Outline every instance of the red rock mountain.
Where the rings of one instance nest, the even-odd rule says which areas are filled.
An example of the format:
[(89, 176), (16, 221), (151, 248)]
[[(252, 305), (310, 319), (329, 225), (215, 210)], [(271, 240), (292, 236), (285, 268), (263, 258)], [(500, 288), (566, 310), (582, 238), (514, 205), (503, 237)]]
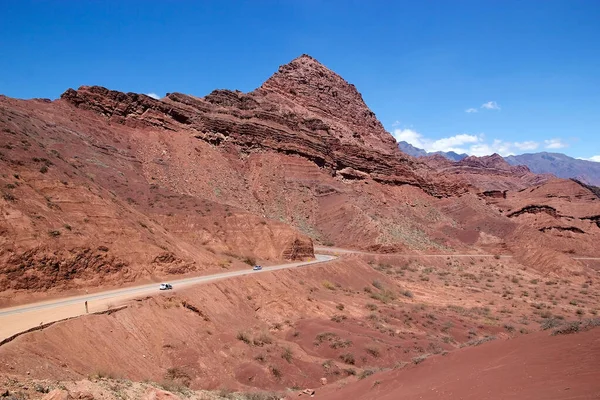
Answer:
[(532, 173), (526, 166), (520, 165), (513, 166), (507, 163), (504, 158), (497, 154), (480, 157), (470, 156), (456, 162), (449, 160), (441, 155), (436, 155), (420, 158), (424, 162), (441, 173), (448, 175), (456, 175), (462, 177), (470, 184), (484, 191), (519, 190), (536, 184), (540, 184), (553, 177), (550, 175), (540, 175)]
[[(141, 94), (117, 92), (93, 85), (68, 90), (57, 101), (0, 98), (0, 162), (3, 168), (0, 231), (0, 289), (7, 300), (14, 291), (59, 290), (158, 279), (163, 276), (242, 267), (242, 261), (295, 259), (313, 256), (312, 241), (364, 249), (439, 252), (476, 250), (482, 247), (512, 251), (538, 246), (548, 234), (558, 237), (556, 248), (544, 252), (579, 251), (577, 235), (565, 237), (564, 231), (534, 229), (499, 211), (495, 198), (477, 195), (483, 191), (522, 189), (547, 180), (519, 167), (510, 167), (493, 156), (482, 159), (469, 158), (456, 165), (426, 164), (402, 153), (354, 87), (310, 56), (304, 55), (283, 66), (259, 88), (249, 93), (219, 89), (202, 98), (172, 92), (160, 101)], [(589, 196), (564, 198), (587, 207), (590, 219), (578, 225), (592, 241), (600, 232), (593, 219), (600, 212)], [(534, 206), (544, 206), (547, 200), (536, 197)], [(551, 189), (558, 194), (566, 180)], [(586, 254), (597, 250), (585, 245)]]
[[(278, 398), (299, 396), (288, 388), (318, 388), (318, 398), (443, 398), (454, 395), (489, 397), (489, 385), (497, 385), (494, 393), (589, 397), (597, 392), (598, 329), (573, 335), (550, 336), (550, 332), (570, 333), (595, 327), (598, 307), (594, 261), (575, 257), (600, 257), (600, 189), (578, 182), (535, 175), (525, 168), (507, 166), (498, 156), (471, 158), (453, 164), (437, 157), (420, 161), (401, 153), (354, 86), (307, 55), (284, 66), (260, 87), (249, 93), (219, 89), (202, 98), (172, 92), (160, 101), (141, 94), (118, 92), (95, 86), (67, 90), (57, 101), (0, 98), (0, 306), (120, 286), (244, 268), (255, 262), (270, 264), (314, 256), (313, 243), (367, 250), (308, 268), (293, 268), (216, 281), (128, 301), (121, 308), (92, 300), (90, 314), (36, 327), (32, 331), (0, 342), (0, 398), (83, 399)], [(473, 381), (473, 365), (487, 386), (464, 387), (464, 381)], [(59, 319), (52, 311), (43, 310), (43, 318)], [(1, 321), (19, 321), (23, 314), (14, 314)], [(255, 390), (279, 390), (283, 395), (260, 393)], [(539, 325), (553, 330), (534, 333)]]

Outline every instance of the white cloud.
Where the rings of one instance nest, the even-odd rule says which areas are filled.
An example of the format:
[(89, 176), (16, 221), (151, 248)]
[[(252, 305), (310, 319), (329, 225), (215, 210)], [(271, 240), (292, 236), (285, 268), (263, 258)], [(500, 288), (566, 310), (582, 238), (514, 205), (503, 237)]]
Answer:
[(539, 143), (534, 141), (526, 141), (524, 142), (515, 142), (514, 145), (517, 149), (524, 151), (529, 150), (534, 150), (538, 148), (539, 147)]
[(494, 101), (490, 101), (483, 104), (482, 104), (480, 108), (484, 109), (493, 110), (499, 110), (501, 109), (499, 105)]
[(146, 95), (152, 98), (159, 100), (161, 97), (155, 93), (151, 92), (152, 93), (147, 93)]
[(447, 138), (443, 138), (427, 143), (428, 151), (447, 151), (464, 152), (464, 145), (468, 144), (472, 144), (480, 142), (480, 137), (473, 135), (464, 134), (460, 134)]
[(469, 108), (464, 111), (467, 113), (476, 113), (479, 111), (475, 108)]
[(478, 143), (482, 139), (475, 135), (461, 134), (450, 137), (433, 140), (424, 137), (419, 133), (414, 130), (406, 128), (408, 129), (395, 129), (392, 134), (398, 142), (404, 141), (418, 148), (424, 149), (429, 152), (444, 151), (454, 151), (458, 153), (466, 153), (468, 148), (463, 145)]
[(426, 147), (425, 143), (421, 141), (422, 135), (417, 132), (410, 129), (395, 129), (393, 133), (394, 138), (399, 142), (404, 141), (416, 147), (423, 149)]
[[(497, 153), (503, 156), (507, 156), (526, 151), (536, 150), (540, 146), (540, 142), (532, 141), (513, 142), (496, 139), (491, 141), (487, 140), (484, 134), (475, 135), (469, 134), (460, 134), (449, 137), (437, 139), (430, 139), (413, 129), (403, 129), (397, 128), (392, 133), (397, 141), (405, 141), (418, 148), (431, 152), (443, 151), (444, 152), (453, 151), (460, 154), (465, 153), (470, 155), (481, 156), (489, 155)], [(545, 140), (546, 145), (557, 142), (562, 144), (561, 139), (553, 139), (549, 140)], [(600, 162), (600, 155), (589, 160)]]
[(490, 155), (496, 153), (505, 156), (514, 155), (512, 149), (514, 145), (513, 143), (500, 140), (494, 139), (491, 144), (485, 143), (479, 143), (471, 146), (466, 153), (471, 155), (480, 156)]
[(589, 158), (582, 158), (580, 157), (576, 159), (582, 160), (596, 162), (600, 162), (600, 155), (596, 155), (598, 156), (593, 156)]
[(552, 138), (554, 139), (544, 140), (546, 150), (547, 149), (559, 149), (564, 148), (569, 146), (561, 140), (557, 138)]

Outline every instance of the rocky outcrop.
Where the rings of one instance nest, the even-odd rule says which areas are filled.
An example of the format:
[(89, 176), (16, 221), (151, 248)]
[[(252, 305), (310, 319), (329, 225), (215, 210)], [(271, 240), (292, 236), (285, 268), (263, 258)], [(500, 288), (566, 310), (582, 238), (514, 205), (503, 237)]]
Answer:
[(576, 227), (568, 226), (565, 227), (561, 226), (551, 226), (549, 227), (544, 227), (539, 229), (539, 231), (544, 232), (554, 230), (562, 232), (563, 231), (568, 231), (570, 232), (584, 234), (585, 232), (581, 229)]
[(502, 191), (498, 190), (492, 190), (490, 191), (485, 191), (480, 194), (481, 196), (491, 198), (501, 198), (506, 199), (507, 195), (507, 190)]
[(494, 155), (480, 157), (472, 156), (467, 157), (462, 160), (457, 162), (456, 165), (463, 167), (469, 167), (475, 170), (484, 171), (495, 170), (493, 171), (508, 173), (519, 176), (532, 172), (527, 167), (522, 165), (512, 166), (505, 161), (500, 155), (495, 153)]
[(600, 215), (593, 215), (595, 216), (585, 217), (581, 218), (581, 220), (588, 220), (594, 223), (600, 228)]
[(119, 274), (124, 281), (131, 281), (133, 277), (126, 262), (106, 253), (88, 248), (73, 249), (66, 251), (55, 250), (43, 247), (39, 247), (20, 253), (13, 253), (6, 260), (0, 279), (0, 286), (5, 290), (9, 289), (46, 290), (58, 287), (72, 286), (74, 280), (83, 278), (91, 280), (96, 279), (101, 280), (115, 274)]
[(234, 145), (244, 152), (267, 150), (288, 154), (295, 154), (310, 160), (333, 175), (340, 173), (342, 177), (360, 179), (366, 176), (383, 184), (418, 186), (435, 197), (444, 197), (466, 190), (466, 185), (440, 177), (430, 168), (398, 150), (393, 139), (366, 105), (356, 88), (309, 56), (302, 56), (284, 66), (258, 89), (250, 93), (224, 90), (217, 90), (202, 98), (172, 92), (159, 101), (144, 95), (112, 91), (101, 87), (81, 87), (77, 90), (68, 89), (60, 98), (76, 107), (92, 111), (107, 118), (109, 122), (136, 127), (145, 126), (169, 130), (187, 131), (195, 137), (215, 145)]
[(309, 259), (314, 257), (314, 250), (312, 240), (299, 237), (289, 243), (287, 247), (283, 250), (282, 258), (288, 260), (298, 260)]
[(591, 192), (598, 198), (600, 198), (600, 187), (589, 185), (577, 179), (572, 178), (571, 180), (584, 188), (589, 190)]
[(492, 193), (497, 191), (518, 190), (546, 182), (551, 177), (546, 175), (538, 175), (531, 172), (527, 167), (520, 165), (516, 166), (512, 166), (505, 161), (500, 155), (496, 154), (480, 157), (470, 156), (456, 162), (449, 160), (441, 155), (436, 154), (431, 156), (423, 157), (419, 159), (442, 174), (459, 177), (473, 186), (486, 193)]
[(545, 213), (555, 218), (557, 218), (560, 216), (555, 208), (550, 206), (544, 205), (530, 205), (506, 215), (510, 218), (519, 216), (525, 214), (529, 213), (530, 214), (534, 214)]

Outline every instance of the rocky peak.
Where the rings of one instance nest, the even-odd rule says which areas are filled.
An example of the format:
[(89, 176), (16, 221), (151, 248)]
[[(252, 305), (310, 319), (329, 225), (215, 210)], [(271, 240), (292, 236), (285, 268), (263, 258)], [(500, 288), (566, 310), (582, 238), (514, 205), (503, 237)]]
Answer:
[(277, 72), (259, 88), (255, 92), (268, 97), (283, 97), (287, 100), (303, 107), (321, 118), (329, 120), (336, 136), (346, 142), (359, 144), (390, 153), (397, 153), (395, 140), (384, 128), (373, 112), (368, 107), (354, 85), (347, 82), (339, 75), (326, 67), (311, 56), (305, 54), (280, 67)]
[(513, 168), (505, 161), (503, 157), (496, 153), (489, 156), (483, 156), (479, 157), (475, 156), (470, 156), (458, 162), (461, 165), (473, 167), (488, 168), (503, 170), (510, 170)]

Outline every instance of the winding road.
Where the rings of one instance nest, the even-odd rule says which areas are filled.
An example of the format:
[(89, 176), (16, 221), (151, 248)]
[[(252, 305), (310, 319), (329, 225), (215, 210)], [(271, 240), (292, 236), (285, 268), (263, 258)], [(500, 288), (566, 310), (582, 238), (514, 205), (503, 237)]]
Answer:
[[(159, 294), (159, 283), (154, 283), (91, 294), (53, 300), (8, 308), (0, 309), (0, 341), (23, 331), (44, 324), (85, 314), (85, 302), (88, 301), (88, 309), (89, 313), (104, 311), (124, 301), (143, 296)], [(316, 259), (310, 261), (290, 263), (266, 267), (258, 271), (248, 269), (169, 281), (175, 290), (198, 284), (247, 275), (263, 273), (285, 269), (308, 266), (333, 260), (338, 257), (332, 255), (316, 254)]]
[[(151, 283), (138, 286), (112, 290), (97, 293), (47, 301), (0, 309), (0, 341), (19, 333), (40, 325), (86, 314), (85, 303), (87, 301), (89, 313), (104, 311), (117, 305), (122, 302), (143, 296), (159, 294), (158, 283)], [(316, 254), (316, 259), (310, 261), (290, 263), (266, 267), (259, 271), (248, 269), (169, 281), (173, 286), (175, 291), (189, 286), (252, 274), (257, 274), (286, 269), (309, 266), (330, 261), (336, 259), (338, 255), (344, 254), (387, 255), (413, 257), (499, 257), (493, 254), (390, 254), (382, 254), (337, 248), (325, 247), (315, 247), (315, 251), (332, 253), (334, 255), (322, 254)], [(588, 257), (573, 257), (578, 260), (600, 260), (600, 258)], [(511, 258), (511, 255), (502, 255), (501, 258)]]

